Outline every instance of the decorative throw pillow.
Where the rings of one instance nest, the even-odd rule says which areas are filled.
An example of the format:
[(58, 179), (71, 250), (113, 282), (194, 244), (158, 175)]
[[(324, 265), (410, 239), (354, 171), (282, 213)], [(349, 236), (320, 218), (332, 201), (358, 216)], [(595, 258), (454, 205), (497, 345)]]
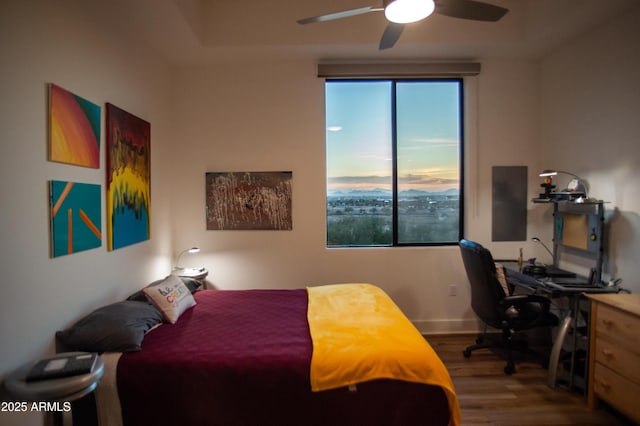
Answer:
[[(202, 286), (201, 282), (192, 278), (188, 277), (179, 277), (182, 282), (184, 282), (187, 287), (192, 294), (199, 290)], [(129, 300), (145, 302), (150, 302), (142, 289), (130, 295), (126, 300)], [(161, 283), (165, 279), (161, 279), (155, 281), (148, 285), (148, 287), (157, 285)]]
[(122, 301), (99, 308), (79, 320), (70, 329), (56, 332), (56, 337), (65, 351), (107, 352), (122, 352), (139, 351), (145, 334), (149, 330), (163, 321), (163, 315), (151, 304), (132, 301)]
[(509, 296), (510, 295), (510, 291), (506, 278), (505, 274), (504, 267), (501, 263), (495, 263), (496, 271), (496, 276), (502, 287), (505, 293), (505, 295)]
[(171, 323), (175, 323), (183, 312), (192, 307), (196, 304), (195, 300), (186, 285), (181, 281), (178, 276), (170, 275), (158, 284), (144, 288), (143, 291), (152, 304), (161, 311), (166, 321)]

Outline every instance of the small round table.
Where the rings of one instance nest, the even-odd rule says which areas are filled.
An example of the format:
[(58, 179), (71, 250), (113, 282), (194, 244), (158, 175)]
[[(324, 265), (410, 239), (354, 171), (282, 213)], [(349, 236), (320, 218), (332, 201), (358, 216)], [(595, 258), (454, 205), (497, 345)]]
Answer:
[[(70, 402), (78, 399), (94, 391), (104, 373), (104, 363), (101, 357), (97, 357), (95, 365), (89, 373), (59, 378), (34, 381), (27, 381), (26, 378), (32, 367), (40, 361), (88, 354), (84, 352), (66, 352), (31, 362), (24, 365), (7, 376), (5, 380), (5, 386), (11, 397), (18, 401), (37, 402), (45, 401), (50, 402), (66, 401)], [(63, 425), (63, 411), (45, 411), (45, 413), (53, 416), (53, 425)]]
[(208, 275), (208, 269), (202, 267), (200, 268), (177, 268), (172, 271), (172, 274), (177, 276), (181, 278), (190, 278), (198, 282), (200, 286), (200, 288), (205, 289), (206, 287), (206, 278)]

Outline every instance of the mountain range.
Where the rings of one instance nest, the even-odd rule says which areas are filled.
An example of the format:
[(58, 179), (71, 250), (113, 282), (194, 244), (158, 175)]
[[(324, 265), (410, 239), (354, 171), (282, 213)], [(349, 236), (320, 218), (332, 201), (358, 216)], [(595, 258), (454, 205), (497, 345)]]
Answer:
[[(381, 188), (377, 188), (369, 190), (359, 190), (355, 189), (347, 190), (329, 190), (327, 194), (328, 197), (341, 198), (391, 198), (392, 195), (392, 191)], [(409, 190), (399, 192), (399, 198), (413, 198), (431, 196), (459, 196), (459, 190), (455, 188), (451, 188), (443, 191), (431, 191), (411, 189)]]

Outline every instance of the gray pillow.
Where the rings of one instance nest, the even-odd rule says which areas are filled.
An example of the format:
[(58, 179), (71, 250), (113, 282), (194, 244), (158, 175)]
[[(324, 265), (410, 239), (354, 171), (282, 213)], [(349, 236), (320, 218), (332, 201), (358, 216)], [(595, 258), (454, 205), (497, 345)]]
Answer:
[(68, 351), (103, 352), (128, 352), (139, 351), (146, 332), (153, 327), (163, 321), (163, 316), (153, 305), (134, 301), (122, 301), (99, 308), (81, 319), (70, 328), (56, 333), (56, 337), (63, 348)]

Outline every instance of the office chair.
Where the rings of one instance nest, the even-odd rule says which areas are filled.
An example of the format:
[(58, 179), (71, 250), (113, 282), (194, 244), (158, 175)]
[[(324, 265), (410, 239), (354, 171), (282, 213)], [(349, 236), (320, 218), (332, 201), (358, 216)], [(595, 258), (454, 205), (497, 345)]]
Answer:
[[(475, 344), (468, 347), (462, 352), (465, 357), (470, 357), (472, 351), (483, 348), (500, 348), (504, 350), (507, 361), (504, 371), (507, 375), (513, 374), (515, 370), (513, 351), (517, 350), (540, 356), (543, 366), (547, 365), (548, 355), (543, 356), (528, 348), (527, 343), (514, 340), (514, 335), (521, 331), (539, 327), (550, 327), (558, 325), (558, 318), (549, 311), (550, 300), (543, 296), (531, 294), (513, 295), (511, 286), (507, 287), (508, 295), (497, 277), (496, 265), (490, 252), (478, 243), (463, 239), (459, 244), (464, 265), (471, 288), (471, 302), (472, 308), (476, 314), (485, 324), (485, 331), (477, 339)], [(498, 338), (492, 336), (486, 332), (487, 325), (502, 331)]]

